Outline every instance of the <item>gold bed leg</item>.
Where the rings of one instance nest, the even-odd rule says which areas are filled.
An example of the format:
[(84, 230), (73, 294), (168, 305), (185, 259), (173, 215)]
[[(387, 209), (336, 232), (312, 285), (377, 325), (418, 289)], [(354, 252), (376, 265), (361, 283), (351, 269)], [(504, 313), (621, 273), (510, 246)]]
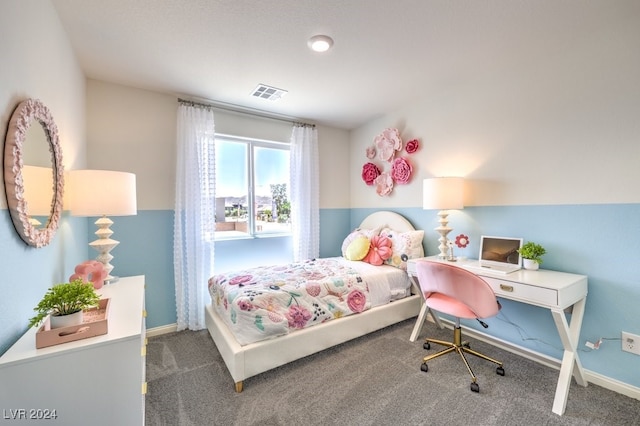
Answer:
[(235, 383), (235, 390), (237, 393), (241, 393), (243, 390), (243, 381), (240, 381)]

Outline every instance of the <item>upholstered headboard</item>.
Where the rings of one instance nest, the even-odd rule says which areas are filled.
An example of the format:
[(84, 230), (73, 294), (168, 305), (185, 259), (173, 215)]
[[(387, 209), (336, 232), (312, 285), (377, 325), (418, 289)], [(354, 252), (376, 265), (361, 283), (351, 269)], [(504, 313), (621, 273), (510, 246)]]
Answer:
[(379, 227), (387, 227), (400, 232), (406, 232), (415, 230), (412, 224), (400, 214), (389, 211), (381, 211), (370, 214), (360, 223), (360, 228), (365, 229), (373, 229)]

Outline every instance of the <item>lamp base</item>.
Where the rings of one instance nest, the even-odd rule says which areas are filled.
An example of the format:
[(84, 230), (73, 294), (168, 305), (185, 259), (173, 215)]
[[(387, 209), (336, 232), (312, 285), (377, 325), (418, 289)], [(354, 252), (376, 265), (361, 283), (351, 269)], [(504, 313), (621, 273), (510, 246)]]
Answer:
[(105, 283), (109, 283), (114, 282), (114, 277), (110, 274), (114, 267), (110, 262), (114, 258), (109, 252), (120, 243), (119, 242), (110, 238), (113, 232), (110, 227), (113, 223), (110, 219), (105, 216), (103, 216), (95, 222), (98, 229), (95, 233), (99, 238), (89, 244), (92, 247), (99, 252), (96, 260), (102, 263), (107, 274), (105, 279)]
[(440, 251), (438, 258), (441, 259), (448, 259), (450, 256), (448, 252), (449, 251), (448, 240), (447, 236), (453, 228), (448, 227), (448, 213), (446, 210), (442, 210), (438, 213), (440, 226), (434, 229), (442, 236), (438, 239), (439, 243), (440, 243), (438, 247)]

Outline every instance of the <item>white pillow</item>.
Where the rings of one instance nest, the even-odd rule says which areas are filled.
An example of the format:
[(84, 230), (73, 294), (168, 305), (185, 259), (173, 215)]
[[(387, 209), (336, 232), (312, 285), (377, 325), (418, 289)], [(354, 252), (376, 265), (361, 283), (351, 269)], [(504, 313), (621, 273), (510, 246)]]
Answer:
[(423, 241), (424, 235), (424, 230), (420, 230), (404, 232), (399, 232), (388, 228), (381, 229), (380, 235), (387, 236), (392, 242), (392, 249), (393, 253), (391, 257), (384, 262), (386, 264), (406, 270), (406, 264), (409, 259), (424, 257)]

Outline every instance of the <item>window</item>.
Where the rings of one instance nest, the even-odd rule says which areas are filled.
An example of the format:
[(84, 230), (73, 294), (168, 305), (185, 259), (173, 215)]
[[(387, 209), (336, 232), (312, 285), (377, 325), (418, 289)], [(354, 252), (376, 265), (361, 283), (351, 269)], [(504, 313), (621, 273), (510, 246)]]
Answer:
[(216, 193), (216, 239), (225, 239), (242, 237), (287, 234), (291, 232), (290, 213), (290, 195), (289, 168), (290, 148), (288, 143), (243, 138), (217, 134), (215, 139)]

